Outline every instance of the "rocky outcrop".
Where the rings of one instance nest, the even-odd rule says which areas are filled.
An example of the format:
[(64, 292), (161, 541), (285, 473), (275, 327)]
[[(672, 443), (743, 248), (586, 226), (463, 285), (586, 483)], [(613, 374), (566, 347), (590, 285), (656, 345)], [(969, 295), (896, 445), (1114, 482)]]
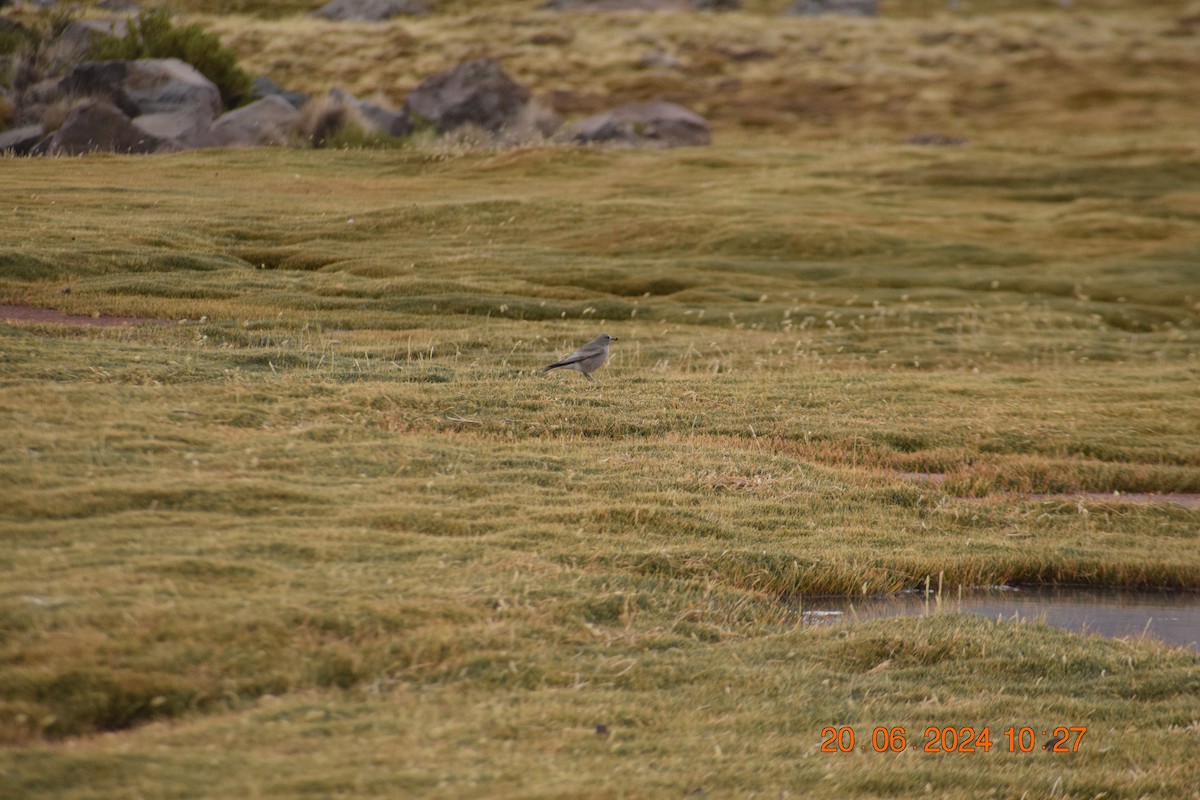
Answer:
[(548, 0), (539, 7), (546, 10), (611, 12), (622, 11), (729, 11), (741, 9), (741, 0)]
[(831, 14), (847, 16), (873, 17), (878, 14), (878, 0), (796, 0), (798, 1), (783, 13), (788, 16), (807, 16)]
[[(501, 146), (521, 145), (553, 137), (563, 124), (559, 113), (592, 113), (605, 106), (600, 94), (581, 104), (535, 101), (529, 88), (513, 80), (494, 59), (477, 59), (430, 77), (412, 91), (400, 111), (336, 88), (316, 99), (286, 90), (264, 77), (254, 83), (256, 102), (223, 114), (219, 88), (195, 68), (178, 59), (88, 61), (71, 65), (43, 80), (35, 71), (17, 88), (0, 97), (12, 110), (7, 119), (14, 129), (0, 133), (0, 152), (27, 154), (77, 154), (98, 151), (132, 153), (167, 152), (206, 147), (250, 147), (268, 145), (324, 145), (349, 126), (369, 135), (403, 137), (424, 126), (471, 141)], [(709, 144), (709, 123), (684, 107), (660, 102), (624, 106), (583, 120), (557, 139), (656, 147)], [(86, 25), (75, 28), (64, 48), (73, 49), (103, 29)], [(696, 0), (689, 6), (721, 7), (721, 0)]]
[(163, 142), (138, 128), (121, 109), (106, 101), (85, 101), (74, 108), (49, 142), (47, 152), (52, 155), (78, 155), (98, 151), (125, 153), (147, 153), (159, 150)]
[(59, 90), (66, 95), (103, 98), (119, 108), (129, 117), (177, 111), (187, 107), (194, 107), (207, 111), (214, 120), (221, 111), (220, 89), (195, 68), (177, 59), (138, 59), (140, 60), (86, 62), (75, 67), (59, 83)]
[(573, 125), (570, 131), (570, 139), (584, 143), (608, 143), (638, 146), (655, 146), (666, 147), (708, 145), (711, 141), (709, 124), (704, 118), (679, 105), (662, 101), (622, 106), (588, 118)]
[(479, 59), (464, 63), (454, 69), (436, 75), (421, 83), (408, 97), (405, 108), (411, 116), (429, 122), (441, 133), (452, 131), (464, 125), (472, 124), (495, 134), (517, 122), (530, 99), (530, 92), (526, 87), (515, 82), (492, 59)]
[(905, 144), (922, 146), (959, 146), (967, 144), (968, 140), (962, 137), (937, 133), (911, 135), (903, 141)]
[(592, 11), (603, 12), (626, 11), (684, 11), (691, 10), (692, 6), (687, 0), (548, 0), (539, 7), (546, 10), (569, 11)]
[(422, 0), (332, 0), (313, 13), (313, 16), (332, 20), (351, 21), (380, 21), (406, 15), (411, 16), (428, 14), (430, 9), (428, 4)]

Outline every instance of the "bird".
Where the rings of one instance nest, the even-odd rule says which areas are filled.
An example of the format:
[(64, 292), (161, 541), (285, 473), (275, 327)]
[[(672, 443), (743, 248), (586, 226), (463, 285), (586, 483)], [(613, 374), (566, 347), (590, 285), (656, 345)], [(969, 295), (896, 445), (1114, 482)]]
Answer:
[(566, 357), (543, 368), (543, 372), (561, 368), (570, 368), (576, 370), (589, 380), (593, 380), (591, 374), (605, 363), (609, 358), (610, 343), (618, 340), (605, 333), (603, 333)]

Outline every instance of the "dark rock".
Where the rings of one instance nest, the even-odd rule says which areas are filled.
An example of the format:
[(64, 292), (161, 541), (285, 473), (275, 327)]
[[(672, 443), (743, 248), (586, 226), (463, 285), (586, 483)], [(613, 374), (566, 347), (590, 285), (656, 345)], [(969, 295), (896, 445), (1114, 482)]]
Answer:
[(964, 138), (950, 135), (936, 134), (924, 134), (914, 135), (907, 138), (904, 143), (910, 145), (933, 146), (958, 146), (966, 144), (968, 140)]
[(252, 96), (256, 99), (274, 95), (280, 96), (295, 108), (300, 109), (310, 100), (309, 96), (301, 92), (286, 90), (265, 75), (254, 79), (252, 86)]
[(74, 108), (50, 141), (48, 151), (54, 155), (78, 155), (97, 151), (127, 153), (144, 153), (156, 151), (162, 145), (162, 141), (145, 133), (134, 125), (127, 115), (114, 105), (104, 101), (87, 101)]
[(0, 132), (0, 154), (26, 155), (30, 154), (35, 145), (44, 137), (45, 132), (41, 124), (33, 124)]
[(433, 124), (439, 132), (447, 132), (467, 124), (473, 124), (491, 132), (498, 132), (518, 119), (530, 98), (530, 93), (527, 88), (515, 82), (492, 59), (479, 59), (464, 63), (452, 70), (438, 74), (421, 83), (407, 98), (406, 109), (411, 116), (426, 120)]
[(63, 92), (73, 95), (105, 98), (131, 117), (157, 113), (177, 111), (189, 106), (197, 106), (208, 111), (213, 119), (220, 113), (221, 101), (219, 89), (195, 68), (178, 59), (142, 59), (130, 61), (112, 61), (86, 62), (75, 67), (59, 84)]
[(831, 14), (850, 16), (875, 17), (878, 12), (878, 0), (796, 0), (797, 2), (783, 13), (789, 16), (807, 16)]
[(429, 4), (421, 0), (332, 0), (314, 12), (312, 16), (341, 21), (380, 21), (403, 15), (424, 15), (429, 13)]
[(684, 146), (707, 145), (711, 142), (710, 129), (706, 120), (682, 106), (666, 102), (653, 102), (622, 106), (607, 112), (593, 116), (575, 124), (572, 129), (571, 139), (580, 142), (606, 142), (645, 146)]
[(603, 12), (626, 11), (682, 11), (691, 10), (692, 6), (685, 0), (548, 0), (539, 7), (546, 10), (569, 11), (596, 11)]

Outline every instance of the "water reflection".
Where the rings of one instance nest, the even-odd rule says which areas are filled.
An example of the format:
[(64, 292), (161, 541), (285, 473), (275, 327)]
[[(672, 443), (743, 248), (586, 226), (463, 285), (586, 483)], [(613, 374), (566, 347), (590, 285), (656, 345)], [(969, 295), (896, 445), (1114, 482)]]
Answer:
[(999, 587), (995, 588), (943, 592), (940, 603), (935, 595), (919, 591), (884, 597), (805, 597), (802, 602), (804, 621), (811, 624), (825, 624), (843, 621), (958, 612), (998, 618), (1039, 621), (1071, 631), (1115, 637), (1151, 636), (1170, 645), (1200, 652), (1200, 594), (1188, 592), (1138, 592), (1078, 587)]

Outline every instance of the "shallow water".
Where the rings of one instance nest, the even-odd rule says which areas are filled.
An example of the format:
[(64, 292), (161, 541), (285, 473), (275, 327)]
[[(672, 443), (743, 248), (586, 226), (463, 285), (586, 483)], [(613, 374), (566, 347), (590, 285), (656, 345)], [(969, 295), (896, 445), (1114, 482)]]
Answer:
[(1170, 645), (1200, 651), (1200, 592), (1134, 592), (1078, 587), (999, 587), (962, 591), (944, 591), (939, 605), (935, 596), (921, 591), (885, 597), (805, 597), (801, 605), (805, 623), (821, 624), (892, 617), (961, 612), (996, 618), (1038, 621), (1076, 632), (1115, 637), (1151, 637)]

